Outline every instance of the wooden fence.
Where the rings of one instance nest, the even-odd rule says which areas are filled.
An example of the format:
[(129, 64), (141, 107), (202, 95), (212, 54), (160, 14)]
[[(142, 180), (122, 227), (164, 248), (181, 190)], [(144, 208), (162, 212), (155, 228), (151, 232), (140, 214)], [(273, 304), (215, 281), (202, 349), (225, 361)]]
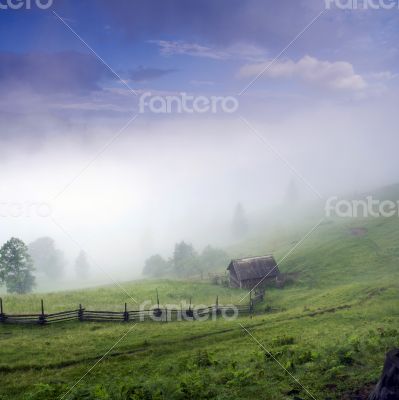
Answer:
[(34, 324), (43, 325), (71, 321), (114, 322), (142, 322), (147, 321), (166, 322), (170, 322), (186, 320), (199, 320), (211, 317), (216, 318), (220, 316), (231, 317), (242, 315), (253, 315), (256, 304), (263, 301), (265, 294), (261, 293), (254, 296), (250, 295), (249, 304), (243, 304), (227, 306), (220, 306), (217, 297), (215, 305), (199, 309), (191, 308), (191, 301), (188, 309), (166, 308), (158, 305), (153, 308), (144, 310), (128, 310), (126, 302), (124, 307), (124, 311), (119, 312), (113, 311), (101, 311), (87, 310), (81, 305), (75, 310), (52, 313), (45, 313), (43, 300), (41, 300), (41, 314), (8, 314), (4, 312), (2, 299), (0, 297), (0, 324)]

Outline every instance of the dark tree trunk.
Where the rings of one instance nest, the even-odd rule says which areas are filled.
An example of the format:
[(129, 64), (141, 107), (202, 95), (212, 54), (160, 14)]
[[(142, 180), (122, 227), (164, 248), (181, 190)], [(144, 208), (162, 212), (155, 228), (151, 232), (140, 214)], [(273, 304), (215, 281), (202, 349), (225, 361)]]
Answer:
[(394, 349), (387, 354), (382, 375), (373, 393), (370, 395), (369, 400), (399, 400), (399, 349)]

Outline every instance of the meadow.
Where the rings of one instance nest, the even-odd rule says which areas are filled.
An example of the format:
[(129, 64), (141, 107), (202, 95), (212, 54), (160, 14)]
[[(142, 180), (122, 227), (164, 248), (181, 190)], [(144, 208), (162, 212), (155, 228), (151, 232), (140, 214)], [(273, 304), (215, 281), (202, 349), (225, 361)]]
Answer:
[[(254, 399), (365, 399), (380, 375), (386, 351), (399, 345), (399, 251), (398, 218), (378, 218), (367, 220), (331, 220), (321, 225), (317, 232), (301, 244), (280, 266), (281, 272), (290, 273), (296, 278), (282, 289), (273, 288), (267, 289), (265, 302), (258, 305), (255, 315), (231, 321), (224, 320), (197, 322), (108, 324), (74, 322), (49, 326), (0, 326), (0, 399)], [(216, 296), (224, 303), (237, 303), (245, 292), (206, 283), (164, 280), (160, 281), (142, 281), (122, 284), (129, 295), (113, 286), (84, 290), (22, 296), (5, 296), (4, 303), (7, 312), (39, 311), (40, 298), (44, 298), (47, 312), (59, 311), (82, 303), (89, 308), (122, 310), (123, 304), (132, 295), (138, 302), (149, 299), (155, 302), (157, 288), (162, 303), (174, 303), (192, 298), (195, 304), (214, 304)], [(232, 256), (261, 254), (273, 252), (279, 261), (318, 220), (313, 220), (301, 229), (282, 229), (277, 233), (257, 236), (230, 249)], [(363, 235), (353, 234), (352, 228), (363, 227)]]

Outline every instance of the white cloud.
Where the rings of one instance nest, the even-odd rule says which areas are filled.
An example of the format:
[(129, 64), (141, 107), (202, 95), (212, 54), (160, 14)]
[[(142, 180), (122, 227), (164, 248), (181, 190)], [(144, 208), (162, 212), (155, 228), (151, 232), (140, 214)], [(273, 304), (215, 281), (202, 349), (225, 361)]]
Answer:
[(214, 81), (206, 80), (191, 80), (190, 83), (191, 85), (198, 86), (212, 86), (216, 83)]
[(360, 75), (355, 73), (354, 68), (349, 62), (341, 61), (336, 62), (322, 61), (310, 56), (305, 56), (297, 62), (290, 60), (278, 61), (270, 65), (271, 62), (248, 64), (242, 67), (239, 72), (239, 77), (255, 77), (262, 73), (262, 78), (286, 78), (299, 79), (308, 83), (337, 90), (349, 90), (358, 91), (366, 88), (367, 84), (364, 78)]
[(215, 48), (206, 46), (196, 43), (192, 43), (181, 41), (152, 40), (148, 42), (159, 46), (161, 54), (166, 56), (177, 55), (186, 55), (196, 57), (208, 58), (217, 60), (236, 59), (243, 59), (253, 61), (258, 61), (265, 58), (265, 50), (253, 45), (242, 43), (237, 43), (231, 46), (223, 48)]
[(374, 79), (380, 81), (388, 81), (394, 79), (398, 77), (398, 74), (395, 74), (390, 71), (381, 71), (383, 72), (372, 73), (368, 75), (371, 78), (369, 79)]
[(181, 41), (152, 40), (148, 42), (159, 45), (160, 50), (161, 54), (166, 56), (175, 55), (186, 55), (216, 59), (225, 59), (226, 55), (224, 52), (217, 50), (201, 45), (194, 43), (189, 43)]

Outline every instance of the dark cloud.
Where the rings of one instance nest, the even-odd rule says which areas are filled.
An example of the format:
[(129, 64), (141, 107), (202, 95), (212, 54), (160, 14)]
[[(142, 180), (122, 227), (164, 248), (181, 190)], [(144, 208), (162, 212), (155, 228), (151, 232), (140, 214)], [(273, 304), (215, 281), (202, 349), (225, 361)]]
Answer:
[(66, 52), (52, 53), (46, 53), (36, 52), (27, 54), (5, 53), (0, 53), (0, 87), (4, 90), (21, 90), (28, 89), (40, 94), (57, 93), (83, 93), (101, 89), (100, 82), (103, 80), (112, 78), (111, 73), (94, 56), (72, 51)]
[(130, 79), (136, 82), (145, 82), (147, 81), (156, 79), (168, 74), (172, 73), (177, 71), (174, 69), (166, 69), (146, 67), (139, 67), (139, 68), (129, 71), (128, 75)]

